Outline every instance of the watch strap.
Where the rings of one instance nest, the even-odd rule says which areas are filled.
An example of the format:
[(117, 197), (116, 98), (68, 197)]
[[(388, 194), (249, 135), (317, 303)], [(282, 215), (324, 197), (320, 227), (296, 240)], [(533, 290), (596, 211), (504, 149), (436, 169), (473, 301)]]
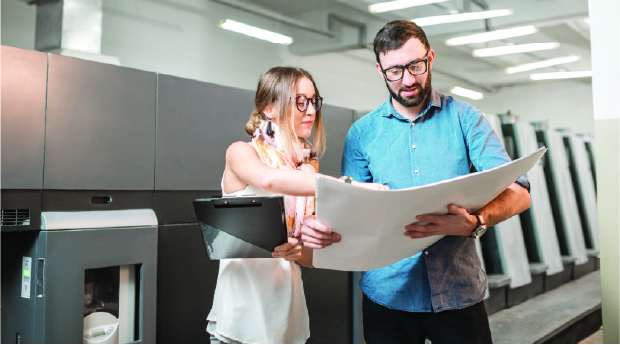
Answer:
[(472, 215), (476, 216), (477, 220), (478, 220), (478, 224), (470, 236), (471, 238), (475, 239), (479, 239), (485, 233), (487, 229), (487, 225), (484, 219), (481, 214), (475, 213)]

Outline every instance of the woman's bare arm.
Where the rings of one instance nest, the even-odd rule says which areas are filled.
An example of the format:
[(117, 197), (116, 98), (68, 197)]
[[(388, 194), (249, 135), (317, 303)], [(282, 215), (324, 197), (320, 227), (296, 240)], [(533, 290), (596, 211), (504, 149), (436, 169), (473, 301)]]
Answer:
[(259, 158), (258, 154), (254, 148), (248, 144), (243, 142), (236, 142), (229, 147), (226, 153), (226, 169), (224, 179), (224, 186), (227, 192), (234, 192), (233, 188), (239, 190), (240, 183), (246, 186), (250, 184), (262, 190), (273, 193), (297, 196), (314, 196), (315, 192), (315, 179), (318, 174), (314, 173), (290, 169), (284, 169), (272, 168), (263, 163)]

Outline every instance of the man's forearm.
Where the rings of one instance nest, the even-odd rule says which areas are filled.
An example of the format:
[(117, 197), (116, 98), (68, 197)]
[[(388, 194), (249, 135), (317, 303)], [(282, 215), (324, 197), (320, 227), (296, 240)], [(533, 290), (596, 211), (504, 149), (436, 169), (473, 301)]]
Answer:
[(492, 226), (505, 220), (526, 210), (530, 207), (530, 196), (528, 191), (524, 188), (516, 183), (514, 183), (476, 213), (481, 214), (488, 226)]

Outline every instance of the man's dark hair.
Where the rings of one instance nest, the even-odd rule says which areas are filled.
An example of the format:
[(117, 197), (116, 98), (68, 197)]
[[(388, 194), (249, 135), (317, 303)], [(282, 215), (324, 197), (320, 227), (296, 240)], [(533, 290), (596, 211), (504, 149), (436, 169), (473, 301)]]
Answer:
[(377, 62), (379, 63), (379, 55), (398, 49), (404, 45), (409, 39), (414, 38), (418, 39), (423, 44), (427, 51), (430, 50), (430, 45), (423, 29), (413, 22), (404, 20), (395, 20), (388, 23), (382, 28), (378, 32), (374, 40), (374, 50)]

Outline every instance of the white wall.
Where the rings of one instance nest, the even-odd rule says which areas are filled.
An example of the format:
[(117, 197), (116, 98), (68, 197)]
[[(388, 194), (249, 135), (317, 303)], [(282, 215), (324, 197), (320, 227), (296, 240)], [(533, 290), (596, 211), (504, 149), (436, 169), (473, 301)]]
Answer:
[(23, 2), (14, 0), (1, 0), (1, 32), (0, 43), (4, 45), (8, 45), (20, 48), (29, 49), (34, 49), (35, 35), (35, 29), (36, 9), (34, 6), (30, 6)]
[(573, 132), (594, 135), (593, 107), (592, 98), (592, 85), (588, 82), (574, 80), (562, 82), (540, 81), (533, 85), (505, 88), (493, 95), (475, 103), (477, 107), (487, 113), (496, 114), (505, 113), (509, 110), (521, 120), (532, 122), (547, 122), (550, 128), (564, 128), (569, 129)]
[(620, 93), (620, 68), (618, 64), (620, 60), (620, 3), (616, 0), (589, 0), (589, 8), (592, 20), (592, 27), (593, 89), (595, 129), (597, 141), (595, 146), (596, 160), (597, 185), (605, 188), (599, 188), (597, 194), (601, 273), (602, 315), (604, 331), (604, 344), (617, 344), (620, 340), (620, 257), (618, 249), (620, 245), (620, 182), (620, 115), (617, 104)]
[[(270, 67), (278, 65), (296, 65), (307, 69), (313, 74), (326, 103), (363, 111), (375, 108), (387, 99), (385, 84), (374, 69), (374, 55), (371, 50), (303, 56), (294, 55), (284, 46), (272, 44), (219, 29), (216, 22), (231, 16), (258, 25), (264, 22), (267, 27), (285, 32), (291, 29), (282, 24), (273, 24), (265, 19), (206, 0), (103, 0), (102, 54), (116, 56), (124, 66), (246, 89), (255, 89), (260, 74)], [(493, 94), (486, 94), (482, 101), (468, 101), (486, 113), (504, 113), (509, 109), (524, 120), (539, 121), (548, 120), (551, 127), (571, 128), (576, 133), (593, 133), (592, 92), (590, 82), (542, 82), (534, 85), (505, 88)], [(2, 44), (33, 50), (34, 44), (35, 7), (17, 0), (2, 0)], [(441, 85), (446, 78), (439, 74), (433, 74), (434, 85)], [(445, 88), (439, 87), (440, 92), (447, 92)]]

